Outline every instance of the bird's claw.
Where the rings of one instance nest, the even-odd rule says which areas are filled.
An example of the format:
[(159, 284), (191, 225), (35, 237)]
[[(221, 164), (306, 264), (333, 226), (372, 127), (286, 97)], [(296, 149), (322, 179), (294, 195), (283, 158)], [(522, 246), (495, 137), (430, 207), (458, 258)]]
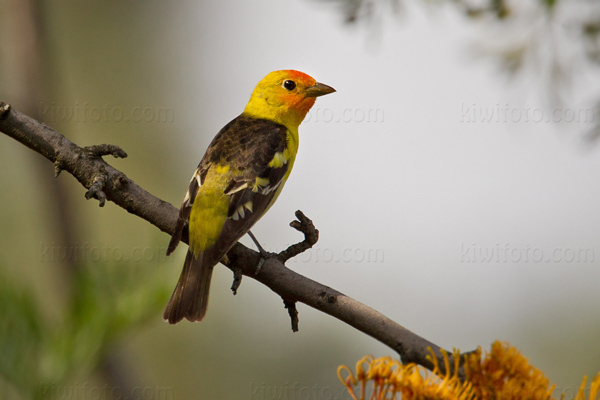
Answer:
[(254, 235), (251, 231), (248, 231), (248, 234), (252, 240), (255, 244), (260, 254), (260, 259), (255, 269), (255, 275), (258, 275), (262, 267), (268, 258), (276, 257), (278, 255), (277, 254), (266, 251), (260, 244)]
[(260, 254), (260, 258), (258, 263), (255, 269), (254, 275), (258, 275), (260, 272), (262, 267), (267, 260), (267, 259), (277, 257), (277, 254), (275, 253), (268, 252), (261, 248), (262, 249), (259, 249)]

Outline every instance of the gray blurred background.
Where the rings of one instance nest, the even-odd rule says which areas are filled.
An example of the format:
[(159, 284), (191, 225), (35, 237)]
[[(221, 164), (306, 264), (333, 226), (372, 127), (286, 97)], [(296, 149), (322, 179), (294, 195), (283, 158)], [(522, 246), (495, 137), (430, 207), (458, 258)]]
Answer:
[[(191, 175), (214, 134), (242, 111), (255, 84), (272, 69), (298, 69), (337, 89), (336, 94), (319, 99), (301, 127), (301, 145), (295, 169), (279, 201), (253, 230), (267, 250), (278, 251), (303, 238), (288, 226), (298, 208), (313, 220), (322, 235), (316, 247), (288, 263), (293, 270), (354, 297), (442, 347), (470, 350), (502, 339), (517, 347), (571, 399), (583, 376), (600, 372), (600, 233), (600, 157), (598, 143), (598, 7), (586, 1), (469, 2), (261, 0), (251, 2), (77, 1), (0, 0), (0, 99), (49, 125), (79, 145), (118, 144), (130, 155), (126, 160), (106, 160), (157, 197), (179, 206)], [(340, 322), (300, 304), (300, 331), (293, 334), (280, 297), (248, 278), (235, 297), (230, 293), (231, 271), (216, 267), (208, 315), (203, 323), (168, 326), (160, 317), (182, 267), (185, 245), (169, 258), (163, 256), (170, 237), (111, 203), (100, 209), (96, 200), (85, 201), (83, 188), (66, 172), (54, 179), (51, 163), (3, 135), (0, 139), (0, 398), (115, 399), (321, 399), (348, 398), (335, 374), (338, 364), (352, 365), (365, 354), (394, 355), (391, 350)]]

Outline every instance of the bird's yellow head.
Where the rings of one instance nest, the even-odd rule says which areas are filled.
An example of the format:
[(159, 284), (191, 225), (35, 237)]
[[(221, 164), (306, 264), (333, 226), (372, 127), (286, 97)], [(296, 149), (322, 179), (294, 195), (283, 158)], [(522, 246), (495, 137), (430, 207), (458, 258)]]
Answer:
[(270, 73), (257, 84), (245, 109), (244, 114), (252, 117), (271, 120), (281, 124), (292, 130), (297, 129), (314, 103), (316, 97), (335, 92), (332, 87), (319, 83), (309, 75), (293, 70), (281, 70)]

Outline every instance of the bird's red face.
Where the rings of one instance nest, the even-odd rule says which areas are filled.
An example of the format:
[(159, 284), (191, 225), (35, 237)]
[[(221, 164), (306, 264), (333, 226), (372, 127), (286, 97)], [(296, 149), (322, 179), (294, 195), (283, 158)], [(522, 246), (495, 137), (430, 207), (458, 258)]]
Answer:
[(316, 82), (311, 76), (294, 70), (273, 71), (260, 81), (254, 90), (245, 112), (258, 117), (271, 119), (288, 127), (293, 126), (297, 127), (302, 121), (314, 103), (316, 97), (336, 91), (332, 87)]

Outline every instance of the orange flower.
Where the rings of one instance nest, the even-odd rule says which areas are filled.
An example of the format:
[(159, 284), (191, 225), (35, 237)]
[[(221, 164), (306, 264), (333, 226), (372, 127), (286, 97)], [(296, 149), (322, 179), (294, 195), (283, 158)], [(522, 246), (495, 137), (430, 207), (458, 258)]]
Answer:
[[(383, 400), (396, 399), (400, 397), (404, 400), (467, 400), (472, 399), (470, 384), (461, 382), (455, 374), (440, 375), (438, 364), (434, 361), (435, 367), (433, 373), (413, 363), (404, 365), (398, 360), (386, 357), (376, 359), (367, 355), (356, 364), (356, 374), (352, 374), (351, 370), (345, 366), (339, 366), (338, 371), (338, 377), (346, 387), (354, 400), (365, 400), (368, 390), (371, 394), (368, 398), (372, 400)], [(357, 397), (354, 389), (360, 382), (360, 393)], [(448, 358), (444, 353), (447, 368), (449, 363)], [(346, 372), (346, 378), (342, 377)]]
[[(371, 356), (366, 356), (357, 363), (355, 375), (347, 366), (340, 366), (337, 371), (339, 379), (345, 385), (353, 400), (390, 400), (394, 399), (413, 400), (551, 400), (554, 387), (540, 370), (530, 365), (527, 359), (515, 348), (496, 340), (492, 345), (491, 351), (482, 356), (481, 347), (471, 354), (464, 356), (465, 381), (461, 381), (458, 376), (460, 353), (455, 350), (454, 355), (453, 373), (442, 374), (436, 358), (432, 355), (431, 359), (434, 364), (433, 372), (413, 363), (404, 365), (398, 360), (387, 357), (375, 359)], [(591, 384), (589, 397), (585, 397), (585, 377), (575, 400), (600, 400), (600, 373)], [(446, 371), (450, 371), (450, 363), (448, 355), (443, 351), (443, 357)], [(354, 392), (357, 386), (361, 386), (359, 393)]]
[[(600, 399), (600, 372), (593, 380), (590, 389), (590, 394), (588, 398), (590, 400), (596, 400)], [(577, 394), (574, 400), (586, 400), (585, 393), (585, 384), (587, 380), (587, 377), (584, 377), (583, 381)]]

